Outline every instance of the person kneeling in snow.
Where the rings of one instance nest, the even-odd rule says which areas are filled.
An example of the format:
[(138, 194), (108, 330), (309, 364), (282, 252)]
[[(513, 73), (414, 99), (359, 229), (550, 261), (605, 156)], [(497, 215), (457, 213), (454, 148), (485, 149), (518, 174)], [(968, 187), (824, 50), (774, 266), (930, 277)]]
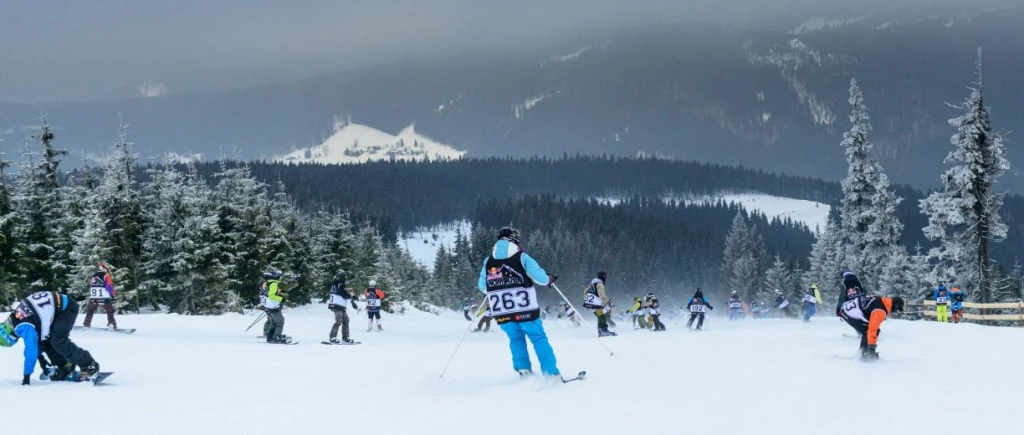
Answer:
[(490, 314), (509, 338), (514, 370), (521, 376), (532, 374), (530, 357), (527, 347), (527, 337), (532, 344), (545, 376), (560, 377), (554, 353), (543, 328), (535, 284), (552, 286), (557, 278), (549, 274), (532, 258), (521, 249), (518, 229), (507, 227), (501, 229), (490, 256), (485, 258), (478, 282), (478, 288), (485, 296), (490, 309)]
[(881, 323), (892, 313), (903, 312), (904, 302), (902, 298), (896, 297), (891, 298), (868, 295), (858, 295), (844, 302), (840, 308), (839, 316), (858, 332), (861, 337), (860, 345), (861, 357), (863, 361), (873, 361), (879, 358), (876, 348)]

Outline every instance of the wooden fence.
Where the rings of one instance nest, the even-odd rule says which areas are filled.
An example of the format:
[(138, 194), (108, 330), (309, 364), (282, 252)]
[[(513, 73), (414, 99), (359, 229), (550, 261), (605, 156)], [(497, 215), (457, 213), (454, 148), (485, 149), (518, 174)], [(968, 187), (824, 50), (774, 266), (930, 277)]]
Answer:
[[(962, 316), (964, 320), (970, 320), (980, 322), (1003, 321), (1016, 321), (1020, 326), (1024, 327), (1024, 302), (1002, 303), (989, 303), (989, 304), (969, 302), (963, 302), (964, 312)], [(913, 304), (921, 307), (921, 315), (934, 319), (937, 317), (936, 308), (936, 302), (932, 300), (927, 300), (920, 304)], [(992, 309), (1007, 310), (1016, 310), (1016, 313), (1008, 314), (988, 314), (986, 310), (994, 310)]]

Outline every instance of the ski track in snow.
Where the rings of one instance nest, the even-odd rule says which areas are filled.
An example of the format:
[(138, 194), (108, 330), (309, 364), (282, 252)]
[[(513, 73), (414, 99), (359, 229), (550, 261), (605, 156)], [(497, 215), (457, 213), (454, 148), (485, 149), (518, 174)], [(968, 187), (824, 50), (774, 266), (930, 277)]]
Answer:
[[(507, 339), (501, 331), (469, 334), (444, 379), (437, 377), (468, 325), (460, 313), (446, 312), (440, 317), (415, 311), (402, 315), (383, 314), (385, 333), (366, 333), (363, 313), (354, 314), (352, 337), (363, 342), (360, 346), (321, 346), (334, 318), (323, 304), (286, 310), (286, 332), (302, 343), (296, 346), (267, 345), (257, 340), (261, 324), (243, 333), (255, 314), (194, 317), (158, 314), (118, 316), (121, 326), (140, 328), (134, 335), (75, 330), (72, 340), (92, 352), (104, 369), (117, 372), (102, 386), (38, 381), (34, 373), (32, 386), (20, 387), (22, 347), (0, 351), (0, 387), (11, 399), (7, 411), (21, 421), (52, 421), (54, 405), (83, 412), (94, 425), (105, 419), (103, 434), (269, 434), (322, 433), (332, 427), (347, 433), (410, 434), (634, 433), (639, 425), (666, 433), (735, 434), (862, 434), (866, 426), (849, 422), (867, 411), (869, 428), (878, 433), (909, 434), (1015, 433), (1018, 425), (1009, 419), (1023, 404), (1016, 349), (1024, 348), (1024, 329), (889, 320), (884, 323), (879, 345), (882, 361), (870, 365), (855, 360), (857, 341), (841, 336), (851, 328), (831, 317), (816, 317), (809, 325), (795, 320), (749, 320), (734, 322), (710, 316), (704, 332), (689, 332), (667, 320), (668, 333), (637, 332), (620, 322), (620, 336), (602, 340), (617, 354), (613, 359), (594, 341), (594, 324), (576, 329), (563, 320), (544, 322), (564, 375), (587, 369), (587, 380), (565, 385), (534, 379), (520, 381), (511, 368)], [(32, 426), (35, 434), (63, 434), (68, 428), (45, 424)]]

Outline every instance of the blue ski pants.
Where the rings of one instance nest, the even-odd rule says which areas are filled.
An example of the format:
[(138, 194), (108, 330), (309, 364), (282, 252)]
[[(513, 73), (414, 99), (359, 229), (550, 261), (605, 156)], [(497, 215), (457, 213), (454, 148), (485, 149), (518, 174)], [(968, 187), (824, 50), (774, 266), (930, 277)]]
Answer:
[(809, 322), (811, 318), (812, 317), (813, 317), (816, 311), (816, 304), (809, 303), (805, 303), (805, 311), (804, 320), (805, 322)]
[(540, 364), (542, 373), (546, 375), (559, 375), (556, 358), (543, 328), (541, 319), (525, 322), (508, 322), (500, 325), (501, 329), (508, 335), (510, 342), (509, 346), (511, 351), (514, 370), (532, 370), (530, 356), (527, 346), (527, 337), (532, 344)]

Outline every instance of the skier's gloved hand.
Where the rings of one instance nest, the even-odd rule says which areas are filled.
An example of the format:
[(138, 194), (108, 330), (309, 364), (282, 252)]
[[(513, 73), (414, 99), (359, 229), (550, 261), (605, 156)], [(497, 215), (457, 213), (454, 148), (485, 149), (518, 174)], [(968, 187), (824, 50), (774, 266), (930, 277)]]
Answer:
[(358, 311), (359, 309), (354, 300), (350, 300), (352, 308)]
[(30, 385), (30, 375), (26, 374), (25, 376), (24, 374), (23, 380), (21, 385)]
[(550, 289), (554, 285), (558, 278), (557, 276), (550, 274), (548, 274), (549, 283), (548, 286)]

